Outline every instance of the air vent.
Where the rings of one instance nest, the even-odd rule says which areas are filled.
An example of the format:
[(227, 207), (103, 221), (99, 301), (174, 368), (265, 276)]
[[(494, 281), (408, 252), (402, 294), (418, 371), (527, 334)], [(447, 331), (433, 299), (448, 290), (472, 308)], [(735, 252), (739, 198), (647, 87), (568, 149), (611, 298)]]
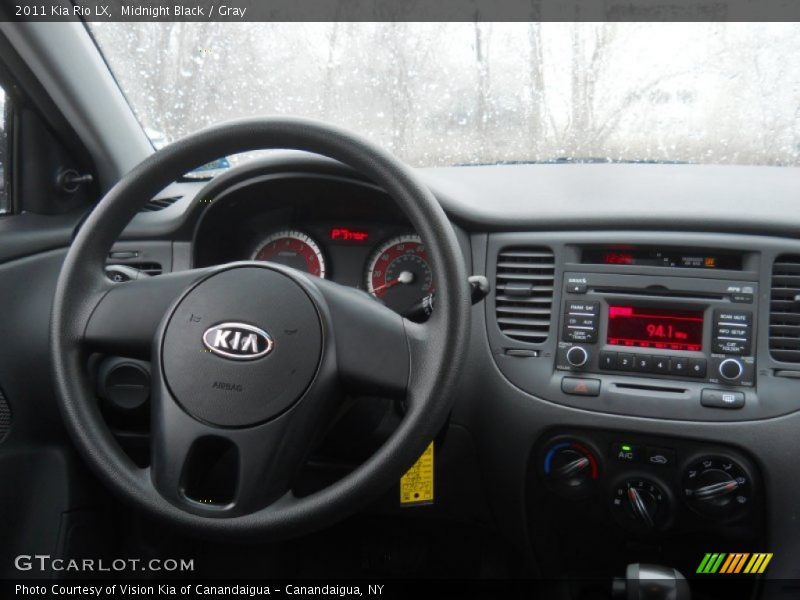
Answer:
[(162, 274), (163, 269), (159, 263), (151, 262), (144, 262), (140, 263), (125, 263), (126, 265), (139, 270), (151, 276), (156, 276)]
[(777, 257), (773, 265), (771, 291), (769, 341), (770, 352), (773, 358), (780, 361), (796, 363), (800, 362), (800, 255), (782, 255)]
[(554, 284), (554, 259), (553, 252), (546, 248), (507, 248), (498, 254), (496, 282), (496, 315), (498, 326), (503, 333), (510, 338), (531, 343), (542, 343), (547, 339), (550, 327)]
[(155, 198), (149, 201), (139, 212), (153, 212), (162, 210), (167, 208), (182, 198), (182, 196), (174, 196), (176, 197)]

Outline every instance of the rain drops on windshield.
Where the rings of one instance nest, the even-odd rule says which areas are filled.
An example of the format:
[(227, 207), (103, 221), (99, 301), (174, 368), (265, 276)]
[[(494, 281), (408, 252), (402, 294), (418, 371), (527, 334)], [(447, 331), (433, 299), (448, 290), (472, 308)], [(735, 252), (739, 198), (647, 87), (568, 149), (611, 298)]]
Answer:
[(90, 23), (90, 28), (138, 117), (157, 146), (210, 124), (242, 116), (293, 115), (312, 117), (343, 125), (377, 141), (411, 164), (423, 166), (549, 160), (601, 160), (668, 161), (722, 164), (799, 165), (800, 157), (800, 61), (789, 59), (800, 54), (800, 25), (786, 23), (248, 23)]

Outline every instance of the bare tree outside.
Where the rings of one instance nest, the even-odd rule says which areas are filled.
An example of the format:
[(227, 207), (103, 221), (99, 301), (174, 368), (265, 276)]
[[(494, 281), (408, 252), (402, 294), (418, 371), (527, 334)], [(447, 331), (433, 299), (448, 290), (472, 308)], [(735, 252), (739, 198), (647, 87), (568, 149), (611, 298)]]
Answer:
[(323, 119), (362, 132), (412, 164), (425, 166), (547, 160), (619, 160), (782, 165), (800, 165), (800, 62), (787, 59), (800, 53), (800, 25), (788, 23), (330, 23), (91, 23), (90, 28), (145, 129), (156, 143), (171, 141), (210, 124), (244, 116), (289, 114)]

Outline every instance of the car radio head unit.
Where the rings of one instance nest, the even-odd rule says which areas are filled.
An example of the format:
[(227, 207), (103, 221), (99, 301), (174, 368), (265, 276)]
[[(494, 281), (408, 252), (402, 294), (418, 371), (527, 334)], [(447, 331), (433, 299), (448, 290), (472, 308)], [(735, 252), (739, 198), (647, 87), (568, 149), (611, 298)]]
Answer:
[(757, 283), (697, 277), (672, 277), (594, 272), (566, 273), (563, 283), (564, 298), (556, 363), (556, 369), (610, 375), (654, 378), (673, 378), (733, 386), (753, 386), (755, 374), (753, 347), (757, 291)]

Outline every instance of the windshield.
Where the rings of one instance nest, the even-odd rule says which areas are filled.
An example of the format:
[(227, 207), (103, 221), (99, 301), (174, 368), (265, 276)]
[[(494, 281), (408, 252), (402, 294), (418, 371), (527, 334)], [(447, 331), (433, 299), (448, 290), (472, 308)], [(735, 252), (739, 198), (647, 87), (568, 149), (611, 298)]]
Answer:
[(237, 117), (264, 115), (295, 115), (322, 119), (357, 131), (417, 166), (563, 160), (668, 161), (720, 164), (800, 165), (800, 59), (800, 24), (651, 23), (95, 23), (88, 25), (143, 126), (156, 147), (208, 125)]

